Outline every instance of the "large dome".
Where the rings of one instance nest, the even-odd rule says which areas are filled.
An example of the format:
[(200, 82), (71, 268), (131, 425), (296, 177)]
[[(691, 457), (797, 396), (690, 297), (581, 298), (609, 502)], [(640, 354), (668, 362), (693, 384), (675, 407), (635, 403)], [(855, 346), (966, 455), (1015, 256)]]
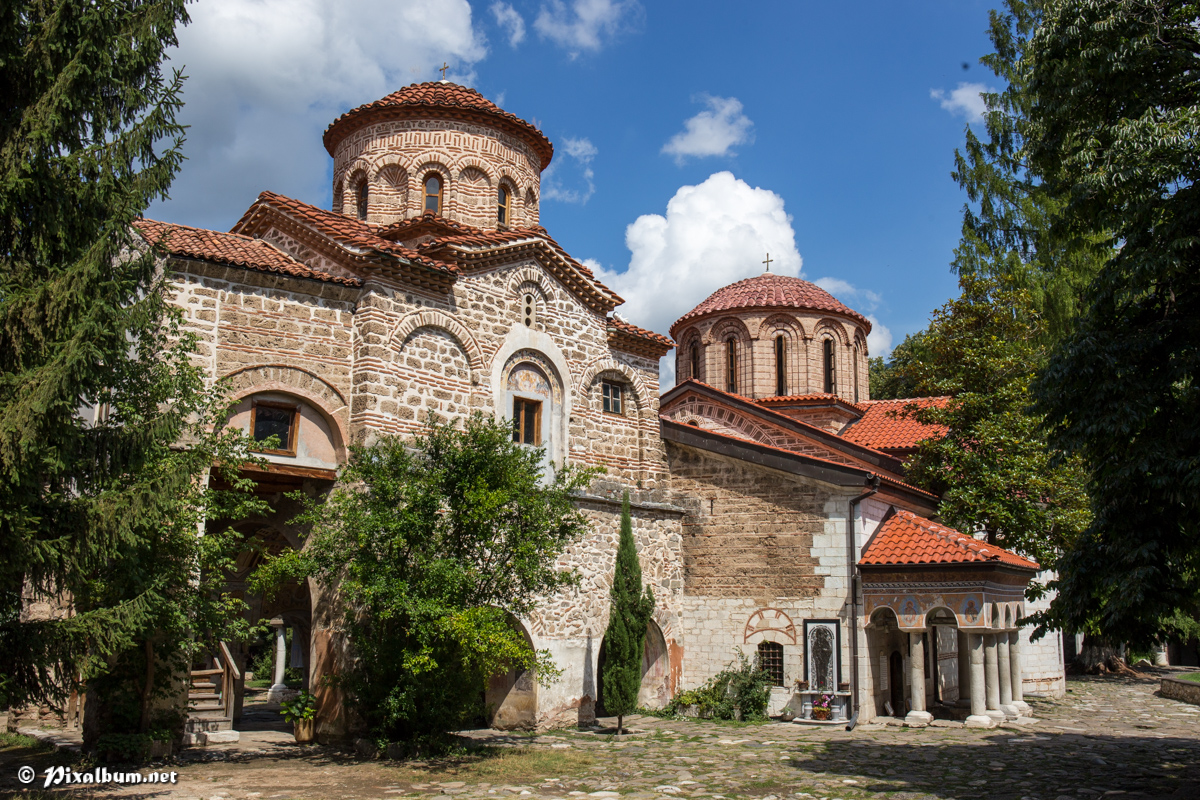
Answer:
[(671, 335), (678, 339), (677, 332), (684, 323), (712, 314), (737, 310), (783, 308), (822, 311), (848, 316), (864, 326), (869, 333), (872, 325), (864, 316), (846, 306), (817, 285), (801, 279), (769, 273), (765, 273), (721, 288), (675, 322), (671, 327)]
[(459, 119), (483, 122), (513, 135), (529, 144), (538, 155), (543, 170), (549, 165), (553, 154), (553, 146), (544, 134), (535, 126), (500, 108), (473, 89), (445, 81), (435, 81), (409, 85), (378, 100), (355, 108), (336, 119), (326, 130), (323, 139), (327, 151), (333, 155), (339, 142), (364, 125), (385, 120), (414, 117)]

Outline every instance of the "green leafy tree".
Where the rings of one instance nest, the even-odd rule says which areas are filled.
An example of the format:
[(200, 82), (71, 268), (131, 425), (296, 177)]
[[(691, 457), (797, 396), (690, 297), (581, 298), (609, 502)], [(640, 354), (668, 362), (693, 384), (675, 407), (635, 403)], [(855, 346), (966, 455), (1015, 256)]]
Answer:
[[(245, 453), (233, 436), (211, 434), (216, 400), (188, 359), (195, 341), (180, 331), (159, 257), (130, 225), (155, 197), (163, 197), (181, 161), (182, 129), (176, 121), (181, 75), (164, 75), (161, 64), (178, 25), (187, 21), (183, 0), (58, 1), (6, 3), (0, 10), (0, 401), (0, 648), (0, 702), (57, 702), (86, 680), (89, 716), (113, 734), (148, 730), (152, 709), (173, 686), (165, 674), (191, 655), (186, 642), (222, 629), (238, 604), (206, 581), (227, 557), (228, 536), (197, 537), (199, 521), (205, 513), (237, 514), (236, 502), (217, 501), (200, 480), (217, 459), (236, 463)], [(29, 611), (41, 600), (55, 609), (49, 618)]]
[(910, 398), (923, 396), (924, 387), (915, 383), (912, 378), (914, 365), (921, 362), (927, 355), (927, 347), (925, 343), (926, 332), (922, 331), (907, 336), (892, 352), (886, 363), (882, 356), (869, 359), (869, 380), (871, 399), (876, 400)]
[(905, 411), (923, 423), (943, 426), (944, 435), (924, 440), (906, 465), (906, 473), (916, 484), (941, 496), (939, 514), (949, 525), (968, 532), (983, 527), (991, 543), (1023, 553), (1045, 566), (1053, 566), (1058, 550), (1074, 540), (1089, 518), (1084, 476), (1077, 459), (1057, 463), (1040, 430), (1041, 419), (1029, 412), (1029, 387), (1042, 360), (1041, 337), (1028, 293), (993, 279), (964, 275), (960, 280), (962, 295), (933, 313), (931, 324), (923, 338), (924, 356), (907, 367), (903, 377), (925, 395), (950, 395), (948, 403)]
[(1200, 416), (1200, 237), (1200, 194), (1194, 182), (1200, 171), (1200, 154), (1195, 145), (1200, 128), (1199, 4), (1119, 0), (1045, 2), (1042, 16), (1026, 47), (1022, 91), (1029, 121), (1024, 132), (1029, 168), (1061, 203), (1051, 228), (1061, 237), (1102, 237), (1115, 251), (1089, 284), (1075, 328), (1056, 349), (1034, 389), (1055, 446), (1083, 458), (1089, 469), (1095, 519), (1061, 558), (1055, 621), (1144, 647), (1161, 633), (1154, 621), (1200, 616)]
[(641, 570), (632, 530), (629, 495), (627, 491), (623, 498), (618, 546), (616, 555), (613, 582), (610, 592), (610, 616), (604, 639), (606, 661), (602, 676), (605, 711), (618, 717), (617, 733), (623, 732), (623, 717), (636, 709), (642, 676), (642, 663), (646, 632), (654, 607), (653, 593), (649, 585), (643, 588)]
[(596, 471), (567, 466), (543, 476), (543, 451), (512, 442), (512, 428), (476, 413), (461, 428), (430, 418), (428, 431), (411, 442), (385, 436), (369, 446), (355, 446), (341, 471), (339, 485), (324, 502), (309, 499), (299, 521), (313, 525), (306, 547), (266, 561), (253, 580), (258, 592), (299, 577), (313, 576), (339, 598), (353, 658), (340, 680), (349, 702), (381, 740), (436, 744), (443, 734), (471, 722), (480, 712), (479, 694), (489, 676), (512, 669), (534, 669), (543, 683), (557, 674), (548, 651), (534, 652), (509, 619), (532, 611), (538, 599), (575, 582), (575, 574), (555, 566), (566, 547), (584, 533), (587, 521), (574, 505), (573, 495), (590, 483)]

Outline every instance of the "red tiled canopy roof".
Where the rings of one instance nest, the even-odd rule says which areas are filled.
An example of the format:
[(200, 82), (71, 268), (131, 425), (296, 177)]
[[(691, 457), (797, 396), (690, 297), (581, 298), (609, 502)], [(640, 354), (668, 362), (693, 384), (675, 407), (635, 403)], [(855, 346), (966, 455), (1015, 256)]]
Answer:
[(950, 397), (942, 397), (863, 401), (857, 405), (864, 411), (863, 416), (842, 433), (843, 437), (858, 444), (884, 450), (910, 450), (915, 448), (920, 440), (941, 436), (945, 431), (944, 427), (920, 423), (904, 411), (910, 404), (922, 408), (933, 406), (944, 406)]
[(409, 85), (378, 100), (355, 108), (338, 117), (325, 131), (323, 141), (328, 152), (332, 155), (339, 142), (359, 128), (374, 121), (410, 117), (425, 117), (474, 120), (499, 128), (528, 143), (539, 157), (543, 171), (549, 164), (553, 155), (553, 146), (544, 134), (535, 126), (500, 108), (474, 90), (448, 81), (435, 81)]
[(607, 318), (607, 325), (610, 343), (623, 349), (651, 357), (658, 358), (665, 354), (675, 346), (674, 342), (670, 339), (647, 329), (642, 328), (616, 316)]
[(872, 325), (864, 316), (844, 305), (830, 294), (813, 283), (797, 278), (768, 273), (757, 276), (721, 288), (670, 326), (672, 336), (677, 336), (677, 330), (685, 322), (708, 314), (741, 309), (790, 308), (831, 312), (851, 317), (864, 325), (869, 333)]
[(997, 563), (1034, 570), (1040, 568), (1037, 563), (1011, 552), (978, 540), (906, 510), (894, 509), (892, 513), (884, 520), (865, 548), (859, 563), (865, 566), (961, 563)]
[(146, 240), (162, 247), (171, 255), (191, 258), (266, 272), (271, 272), (351, 286), (362, 285), (358, 278), (338, 276), (312, 269), (266, 242), (236, 233), (228, 233), (139, 218), (132, 224)]

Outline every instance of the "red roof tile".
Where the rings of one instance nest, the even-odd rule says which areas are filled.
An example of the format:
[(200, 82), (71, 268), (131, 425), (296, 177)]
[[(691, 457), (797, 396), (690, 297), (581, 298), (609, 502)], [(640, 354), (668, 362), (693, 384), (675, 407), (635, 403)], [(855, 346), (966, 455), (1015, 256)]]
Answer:
[(614, 316), (607, 319), (607, 323), (610, 342), (627, 350), (652, 357), (659, 358), (675, 346), (674, 342), (669, 338), (637, 326)]
[(262, 205), (266, 205), (278, 210), (290, 217), (308, 225), (325, 236), (350, 248), (387, 254), (441, 273), (454, 274), (458, 272), (455, 266), (432, 258), (385, 238), (380, 235), (381, 226), (369, 223), (327, 210), (273, 192), (263, 191), (256, 202), (232, 228), (236, 232), (247, 228)]
[(866, 326), (868, 332), (871, 327), (870, 322), (862, 315), (844, 305), (830, 294), (814, 284), (800, 279), (769, 273), (764, 274), (735, 283), (720, 289), (675, 322), (671, 327), (671, 335), (676, 337), (678, 328), (688, 320), (715, 313), (742, 309), (787, 308), (833, 312), (851, 317)]
[(945, 427), (937, 425), (926, 425), (909, 416), (905, 409), (909, 406), (923, 408), (931, 406), (944, 406), (950, 397), (934, 397), (892, 400), (864, 401), (858, 404), (864, 413), (860, 419), (850, 425), (842, 434), (844, 438), (862, 445), (885, 450), (910, 450), (915, 448), (920, 440), (941, 436), (945, 431)]
[(996, 547), (906, 510), (894, 509), (892, 514), (885, 519), (868, 543), (859, 563), (863, 565), (897, 565), (963, 563), (1000, 563), (1035, 570), (1039, 568), (1038, 564), (1009, 551)]
[(351, 286), (360, 286), (361, 282), (358, 278), (338, 276), (312, 269), (266, 242), (236, 233), (228, 233), (145, 219), (135, 220), (133, 225), (149, 242), (160, 246), (173, 256), (187, 257), (260, 271), (276, 273)]
[(474, 90), (448, 81), (435, 81), (409, 85), (378, 100), (355, 108), (338, 117), (325, 131), (323, 139), (326, 149), (332, 155), (338, 143), (355, 130), (373, 121), (406, 117), (429, 118), (474, 119), (504, 130), (527, 142), (539, 156), (543, 171), (549, 164), (553, 155), (553, 146), (543, 133), (533, 125), (500, 108)]

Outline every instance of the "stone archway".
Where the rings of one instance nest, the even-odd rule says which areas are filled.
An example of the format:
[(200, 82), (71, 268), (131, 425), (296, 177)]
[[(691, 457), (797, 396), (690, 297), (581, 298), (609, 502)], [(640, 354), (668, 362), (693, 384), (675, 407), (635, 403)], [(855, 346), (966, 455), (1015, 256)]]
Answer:
[[(537, 724), (537, 683), (533, 669), (515, 668), (506, 672), (495, 675), (488, 679), (484, 694), (484, 700), (489, 727), (503, 730), (533, 730)], [(519, 620), (510, 614), (508, 618), (509, 624), (520, 632), (532, 650), (533, 644), (529, 632)]]
[(650, 620), (647, 627), (642, 662), (642, 681), (638, 698), (639, 706), (647, 708), (664, 708), (671, 699), (669, 682), (670, 674), (670, 662), (668, 649), (665, 637), (661, 629), (654, 620)]

